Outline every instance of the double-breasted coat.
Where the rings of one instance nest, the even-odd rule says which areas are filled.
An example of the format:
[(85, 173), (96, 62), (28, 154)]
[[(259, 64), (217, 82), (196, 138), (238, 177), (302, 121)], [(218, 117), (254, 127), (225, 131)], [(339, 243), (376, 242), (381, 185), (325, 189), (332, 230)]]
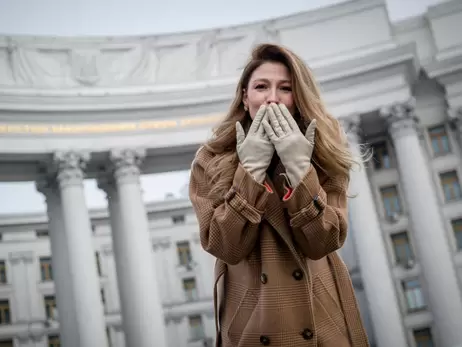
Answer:
[(208, 197), (211, 187), (207, 178), (207, 164), (214, 155), (203, 146), (196, 155), (191, 168), (190, 197), (198, 219), (202, 247), (216, 258), (214, 295), (217, 336), (217, 347), (247, 347), (266, 346), (289, 347), (365, 347), (369, 345), (359, 312), (348, 270), (336, 251), (343, 245), (347, 232), (347, 179), (326, 176), (313, 165), (301, 182), (292, 192), (284, 192), (283, 165), (278, 163), (264, 185), (257, 183), (239, 163), (232, 185), (224, 197), (215, 199)]

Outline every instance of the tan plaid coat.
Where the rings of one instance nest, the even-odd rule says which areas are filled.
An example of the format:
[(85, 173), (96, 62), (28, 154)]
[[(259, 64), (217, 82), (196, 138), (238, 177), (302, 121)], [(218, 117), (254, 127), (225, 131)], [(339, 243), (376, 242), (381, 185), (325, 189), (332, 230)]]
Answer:
[(247, 347), (266, 346), (289, 347), (369, 347), (347, 268), (336, 252), (343, 245), (347, 232), (346, 192), (348, 181), (322, 175), (313, 167), (287, 200), (283, 200), (284, 189), (283, 166), (279, 163), (267, 179), (268, 188), (258, 183), (239, 165), (235, 173), (233, 184), (223, 199), (208, 199), (209, 188), (205, 167), (213, 155), (204, 148), (200, 148), (192, 165), (190, 185), (190, 197), (198, 219), (202, 247), (216, 258), (214, 298), (217, 335), (217, 347)]

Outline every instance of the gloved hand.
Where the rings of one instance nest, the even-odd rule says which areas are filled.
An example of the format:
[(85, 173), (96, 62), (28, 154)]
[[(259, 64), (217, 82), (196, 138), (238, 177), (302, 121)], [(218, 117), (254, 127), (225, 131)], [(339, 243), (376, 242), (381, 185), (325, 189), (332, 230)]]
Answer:
[(273, 145), (266, 134), (262, 125), (262, 121), (266, 113), (267, 107), (266, 105), (262, 105), (258, 111), (254, 119), (246, 136), (241, 124), (236, 121), (236, 134), (237, 144), (236, 148), (239, 159), (242, 165), (260, 185), (265, 179), (266, 171), (272, 159), (275, 150)]
[(268, 108), (267, 113), (267, 118), (262, 121), (263, 126), (271, 141), (274, 145), (280, 159), (286, 170), (287, 177), (292, 188), (296, 187), (307, 173), (310, 167), (312, 155), (314, 147), (314, 142), (316, 126), (316, 120), (312, 120), (304, 136), (301, 132), (296, 122), (285, 105), (281, 104), (279, 106), (275, 104), (271, 104)]

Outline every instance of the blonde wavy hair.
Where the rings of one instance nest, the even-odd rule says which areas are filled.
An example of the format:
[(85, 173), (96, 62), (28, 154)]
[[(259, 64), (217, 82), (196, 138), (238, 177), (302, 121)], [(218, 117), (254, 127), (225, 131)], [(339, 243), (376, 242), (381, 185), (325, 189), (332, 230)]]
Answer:
[(294, 116), (297, 120), (303, 134), (311, 120), (317, 119), (317, 129), (315, 137), (315, 146), (312, 160), (316, 166), (328, 175), (340, 175), (348, 179), (351, 167), (356, 162), (349, 149), (345, 134), (341, 129), (339, 122), (328, 113), (320, 95), (320, 91), (315, 81), (313, 74), (300, 57), (288, 49), (274, 44), (260, 44), (253, 49), (250, 59), (244, 68), (236, 89), (236, 94), (225, 119), (217, 126), (211, 139), (203, 146), (214, 155), (208, 164), (206, 170), (213, 187), (210, 194), (216, 196), (222, 196), (231, 186), (238, 163), (238, 159), (236, 151), (236, 134), (235, 125), (238, 120), (246, 130), (251, 124), (250, 114), (244, 110), (243, 97), (253, 73), (258, 67), (267, 62), (280, 63), (286, 66), (290, 72), (292, 89), (297, 112)]

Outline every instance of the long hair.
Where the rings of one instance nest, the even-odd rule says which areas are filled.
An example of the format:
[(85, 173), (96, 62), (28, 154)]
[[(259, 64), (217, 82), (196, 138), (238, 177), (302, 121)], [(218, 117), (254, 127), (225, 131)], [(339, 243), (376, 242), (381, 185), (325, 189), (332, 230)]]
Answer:
[(215, 155), (209, 162), (206, 169), (208, 176), (213, 184), (210, 194), (214, 196), (222, 196), (231, 186), (238, 163), (238, 159), (236, 151), (236, 134), (235, 125), (238, 120), (245, 129), (249, 127), (251, 120), (250, 116), (244, 108), (243, 100), (244, 90), (248, 88), (249, 81), (253, 73), (258, 67), (267, 62), (280, 63), (286, 66), (290, 72), (292, 88), (296, 109), (297, 120), (303, 134), (311, 120), (316, 119), (317, 127), (312, 161), (315, 163), (316, 167), (322, 170), (328, 175), (342, 175), (348, 179), (351, 167), (356, 161), (349, 150), (346, 138), (340, 128), (339, 122), (326, 111), (326, 107), (321, 99), (320, 92), (313, 75), (302, 59), (288, 49), (278, 45), (270, 44), (260, 44), (254, 48), (249, 61), (244, 69), (237, 85), (234, 99), (225, 118), (215, 129), (212, 138), (203, 146)]

